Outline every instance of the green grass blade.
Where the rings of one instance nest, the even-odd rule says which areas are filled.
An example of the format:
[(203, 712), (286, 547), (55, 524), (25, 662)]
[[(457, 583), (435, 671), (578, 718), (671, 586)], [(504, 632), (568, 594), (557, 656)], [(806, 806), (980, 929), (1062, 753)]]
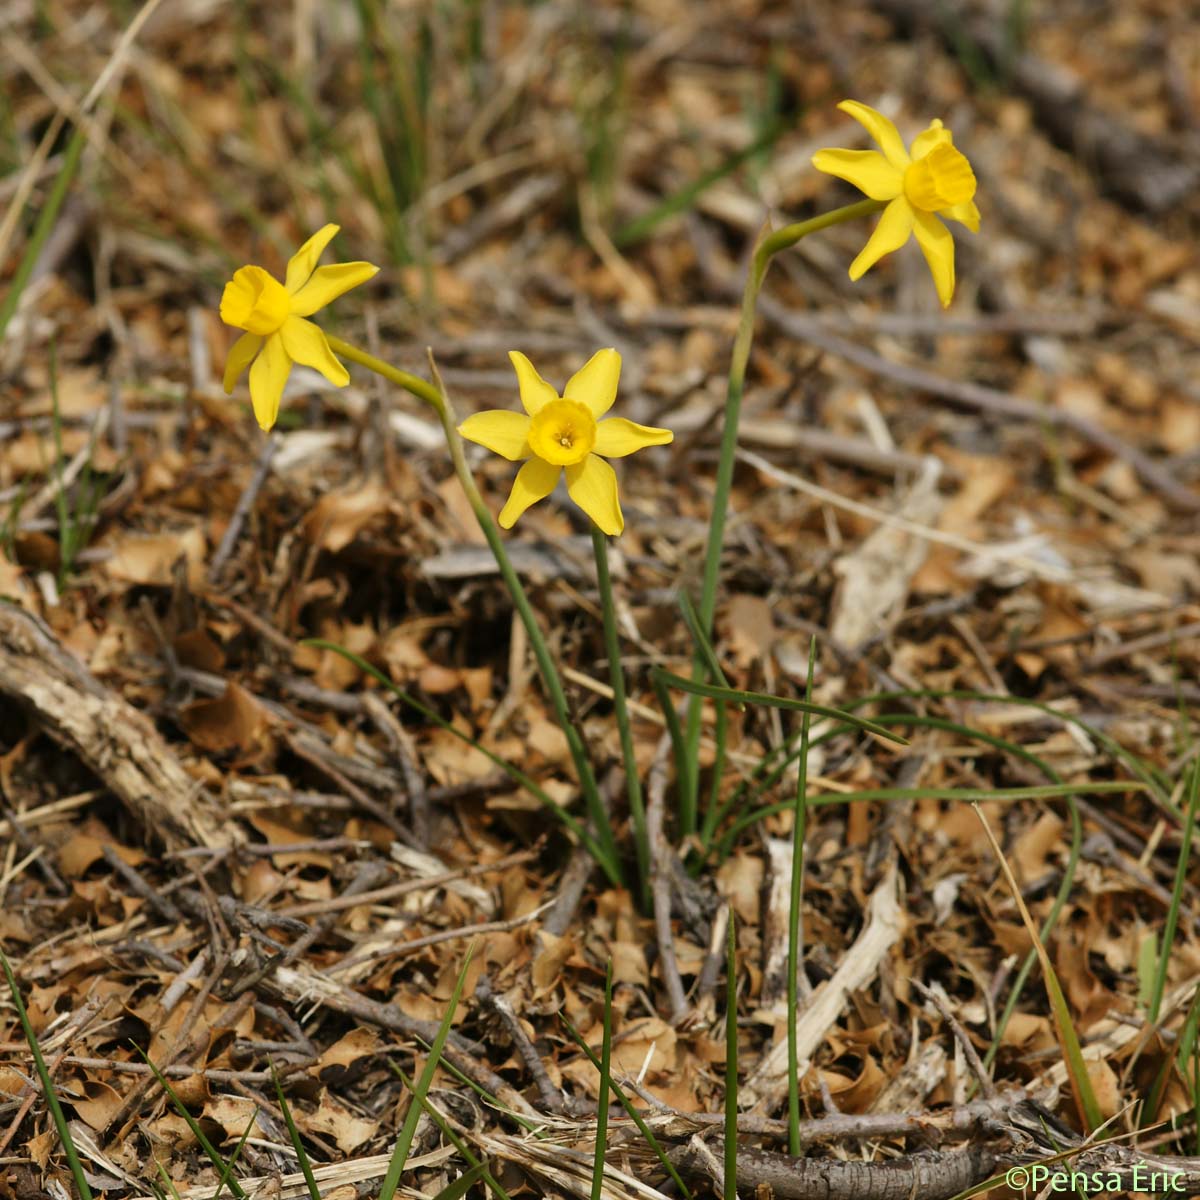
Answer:
[[(692, 1200), (692, 1193), (680, 1175), (664, 1148), (615, 1078), (610, 1075), (609, 1084), (612, 1091), (651, 1148), (685, 1200)], [(598, 1072), (602, 1069), (601, 1061), (590, 1048), (577, 1028), (563, 1012), (559, 1016), (570, 1035)]]
[(697, 681), (654, 667), (651, 673), (668, 686), (698, 696), (722, 700), (803, 712), (841, 722), (899, 744), (908, 744), (905, 739), (868, 719), (856, 717), (853, 713), (796, 699), (763, 693), (725, 688)]
[(247, 1141), (254, 1127), (258, 1112), (257, 1107), (252, 1114), (250, 1119), (232, 1153), (225, 1164), (212, 1197), (212, 1200), (219, 1200), (221, 1195), (232, 1179), (232, 1172), (245, 1147)]
[[(678, 594), (678, 603), (694, 645), (710, 675), (716, 681), (716, 685), (731, 691), (732, 689), (722, 670), (713, 646), (701, 623), (693, 601), (686, 589), (681, 589)], [(740, 712), (745, 710), (745, 702), (735, 702), (735, 706)]]
[(727, 756), (728, 724), (727, 705), (717, 702), (713, 735), (716, 751), (711, 771), (712, 777), (704, 820), (699, 834), (702, 850), (701, 855), (695, 856), (691, 867), (692, 873), (697, 874), (711, 851), (713, 839), (725, 809), (720, 802), (720, 793), (724, 775)]
[(644, 801), (628, 705), (617, 620), (617, 611), (608, 558), (607, 535), (593, 523), (592, 537), (606, 653), (613, 696), (613, 710), (618, 729), (637, 866), (637, 900), (643, 912), (650, 912), (650, 854)]
[(278, 1103), (284, 1117), (290, 1141), (299, 1163), (305, 1182), (311, 1200), (321, 1200), (320, 1192), (299, 1132), (284, 1094), (277, 1070), (273, 1062), (269, 1065)]
[[(422, 1100), (422, 1106), (425, 1112), (452, 1144), (471, 1169), (479, 1168), (483, 1182), (491, 1190), (498, 1200), (510, 1200), (509, 1195), (499, 1182), (494, 1179), (486, 1164), (477, 1157), (466, 1142), (461, 1138), (438, 1108), (426, 1096)], [(388, 1065), (396, 1074), (410, 1091), (414, 1090), (413, 1082), (399, 1066), (389, 1060)]]
[(680, 834), (684, 838), (694, 831), (696, 818), (695, 805), (696, 790), (693, 784), (695, 765), (687, 750), (683, 731), (665, 682), (656, 671), (651, 670), (651, 682), (660, 706), (671, 742), (676, 769), (676, 784), (679, 803), (677, 813)]
[[(177, 1200), (181, 1200), (180, 1194), (174, 1183), (167, 1174), (160, 1160), (155, 1157), (155, 1167), (159, 1175), (169, 1191), (170, 1195)], [(165, 1194), (159, 1193), (156, 1188), (156, 1194)]]
[(633, 219), (617, 230), (612, 238), (619, 250), (645, 238), (662, 222), (691, 209), (703, 192), (732, 173), (744, 163), (771, 147), (786, 127), (783, 121), (770, 123), (759, 136), (746, 146), (730, 155), (721, 163), (700, 175), (646, 212)]
[(217, 1170), (222, 1186), (228, 1185), (229, 1189), (238, 1200), (245, 1200), (246, 1194), (240, 1184), (232, 1175), (233, 1160), (227, 1162), (215, 1148), (196, 1119), (192, 1115), (164, 1074), (139, 1045), (134, 1042), (134, 1048), (147, 1064), (158, 1082), (168, 1096), (196, 1139), (201, 1148)]
[(63, 1111), (17, 984), (16, 980), (7, 956), (0, 950), (0, 961), (24, 1035), (31, 1052), (41, 1084), (43, 1093), (81, 1200), (92, 1200), (92, 1194), (86, 1178)]
[(434, 1196), (433, 1200), (461, 1200), (468, 1190), (484, 1177), (486, 1169), (482, 1163), (476, 1163), (456, 1179), (443, 1188)]
[(1170, 954), (1174, 943), (1187, 877), (1187, 869), (1195, 827), (1197, 805), (1200, 800), (1200, 760), (1192, 766), (1179, 855), (1171, 898), (1167, 914), (1148, 1011), (1148, 1019), (1153, 1024), (1157, 1024), (1165, 991)]
[(591, 1192), (591, 1200), (601, 1200), (604, 1178), (604, 1167), (606, 1158), (609, 1096), (611, 1073), (612, 1017), (612, 958), (607, 962), (603, 1016), (601, 1061), (599, 1070), (600, 1078), (597, 1106), (597, 1118)]
[(425, 1098), (431, 1085), (461, 997), (470, 963), (477, 943), (473, 942), (468, 948), (449, 1003), (426, 1061), (413, 1093), (413, 1101), (396, 1142), (378, 1200), (393, 1200), (410, 1150)]
[(1065, 996), (1042, 939), (1025, 904), (1020, 888), (982, 811), (976, 805), (976, 812), (996, 856), (1041, 965), (1047, 994), (1078, 1112), (1086, 1133), (1092, 1133), (1105, 1123), (1094, 1091)]
[[(1033, 785), (1004, 788), (884, 788), (845, 792), (819, 793), (808, 798), (806, 807), (815, 808), (857, 803), (888, 802), (929, 799), (968, 803), (1014, 803), (1029, 800), (1061, 799), (1081, 795), (1100, 795), (1145, 790), (1145, 785), (1131, 781), (1099, 781), (1094, 783)], [(752, 811), (734, 822), (721, 841), (722, 859), (727, 856), (738, 836), (747, 828), (766, 818), (791, 809), (794, 804), (794, 800), (785, 800)]]
[(1158, 1122), (1163, 1097), (1175, 1071), (1186, 1081), (1186, 1067), (1191, 1058), (1200, 1030), (1200, 986), (1193, 993), (1188, 1012), (1181, 1030), (1175, 1050), (1165, 1056), (1147, 1096), (1139, 1126), (1143, 1129)]
[(1162, 772), (1149, 766), (1135, 754), (1128, 750), (1101, 729), (1071, 714), (1061, 712), (1049, 704), (1008, 694), (987, 693), (968, 689), (913, 689), (911, 690), (876, 693), (856, 699), (846, 705), (850, 711), (869, 704), (898, 699), (953, 699), (986, 702), (1030, 708), (1044, 713), (1064, 723), (1079, 729), (1100, 745), (1115, 759), (1121, 762), (1138, 778), (1147, 784), (1157, 804), (1178, 822), (1182, 824), (1182, 814), (1171, 799), (1172, 781)]
[(0, 303), (0, 341), (3, 338), (37, 259), (56, 221), (78, 168), (82, 152), (87, 140), (84, 125), (76, 125), (68, 144), (61, 167), (44, 205), (40, 211), (25, 251), (9, 284), (7, 293)]

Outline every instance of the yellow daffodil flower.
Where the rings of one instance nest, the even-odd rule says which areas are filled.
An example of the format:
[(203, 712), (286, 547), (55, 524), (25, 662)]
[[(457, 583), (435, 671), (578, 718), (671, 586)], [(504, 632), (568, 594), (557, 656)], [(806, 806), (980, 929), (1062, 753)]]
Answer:
[(850, 182), (872, 199), (889, 202), (868, 242), (849, 268), (850, 279), (857, 280), (883, 256), (901, 247), (914, 234), (930, 268), (943, 307), (950, 305), (955, 285), (954, 244), (951, 233), (938, 217), (943, 216), (959, 222), (977, 233), (981, 216), (973, 201), (977, 181), (967, 158), (953, 146), (952, 134), (936, 118), (907, 151), (895, 125), (887, 117), (860, 102), (846, 100), (837, 107), (864, 125), (881, 150), (821, 149), (811, 160), (817, 169)]
[(229, 395), (245, 367), (250, 366), (249, 384), (254, 413), (263, 430), (271, 429), (277, 418), (281, 395), (294, 362), (316, 369), (337, 387), (349, 383), (348, 372), (333, 354), (321, 329), (305, 318), (352, 288), (376, 275), (378, 268), (366, 262), (343, 263), (317, 267), (317, 260), (340, 227), (328, 223), (308, 240), (289, 261), (282, 284), (263, 268), (251, 265), (240, 268), (225, 286), (220, 305), (220, 317), (225, 323), (245, 331), (229, 350), (224, 373), (224, 390)]
[(460, 435), (512, 461), (525, 460), (515, 479), (512, 491), (498, 518), (500, 526), (510, 529), (522, 512), (552, 492), (565, 468), (568, 494), (604, 533), (616, 537), (624, 528), (615, 472), (601, 456), (622, 457), (646, 447), (671, 443), (674, 434), (669, 430), (643, 426), (623, 418), (600, 419), (612, 407), (617, 391), (621, 361), (616, 349), (601, 349), (568, 382), (562, 396), (540, 376), (526, 356), (514, 350), (508, 354), (516, 372), (524, 414), (503, 410), (490, 410), (469, 417), (459, 427)]

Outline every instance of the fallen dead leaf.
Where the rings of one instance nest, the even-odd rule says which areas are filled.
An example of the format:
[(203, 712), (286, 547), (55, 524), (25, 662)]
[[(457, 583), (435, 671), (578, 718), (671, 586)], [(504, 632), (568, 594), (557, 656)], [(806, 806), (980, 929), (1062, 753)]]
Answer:
[(390, 491), (380, 483), (372, 482), (363, 487), (352, 490), (326, 494), (318, 501), (303, 519), (301, 527), (306, 538), (322, 549), (335, 553), (349, 545), (369, 522), (388, 509), (391, 502)]
[(181, 558), (185, 561), (189, 586), (200, 587), (203, 581), (203, 568), (207, 549), (205, 537), (199, 525), (179, 533), (135, 534), (126, 535), (112, 547), (112, 554), (105, 565), (108, 575), (115, 580), (133, 584), (167, 586), (172, 584), (175, 565)]
[(260, 749), (269, 725), (269, 715), (259, 702), (231, 679), (221, 697), (193, 702), (180, 712), (180, 724), (194, 744), (202, 749), (217, 753)]

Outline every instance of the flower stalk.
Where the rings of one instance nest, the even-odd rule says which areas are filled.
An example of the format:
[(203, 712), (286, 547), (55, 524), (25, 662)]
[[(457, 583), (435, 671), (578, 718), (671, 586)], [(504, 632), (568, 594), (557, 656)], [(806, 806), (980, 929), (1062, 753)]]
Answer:
[[(723, 429), (698, 612), (701, 628), (706, 635), (711, 634), (715, 612), (721, 553), (737, 445), (741, 406), (748, 363), (753, 341), (757, 299), (772, 257), (781, 251), (790, 248), (809, 234), (880, 211), (886, 204), (881, 201), (866, 199), (761, 236), (753, 255), (743, 291), (740, 317), (731, 358)], [(696, 763), (699, 747), (703, 698), (694, 694), (689, 700), (684, 746), (689, 762)], [(693, 664), (693, 680), (702, 680), (705, 670), (702, 655), (697, 651)], [(692, 787), (696, 786), (698, 771), (688, 771)], [(695, 813), (694, 798), (688, 809)], [(694, 831), (685, 828), (684, 835)]]
[(600, 601), (615, 713), (619, 732), (625, 775), (627, 796), (635, 845), (639, 898), (643, 911), (650, 911), (650, 899), (648, 883), (650, 870), (649, 844), (643, 796), (626, 699), (624, 676), (620, 658), (620, 645), (616, 619), (616, 607), (609, 565), (606, 534), (593, 523), (592, 536)]
[(436, 385), (399, 369), (341, 339), (329, 337), (330, 347), (337, 353), (406, 390), (432, 407), (440, 419), (455, 472), (480, 527), (487, 541), (525, 629), (557, 721), (567, 741), (596, 839), (605, 854), (599, 863), (613, 886), (624, 886), (617, 846), (583, 738), (572, 720), (562, 682), (525, 591), (505, 549), (500, 533), (476, 484), (466, 459), (453, 407), (434, 369)]

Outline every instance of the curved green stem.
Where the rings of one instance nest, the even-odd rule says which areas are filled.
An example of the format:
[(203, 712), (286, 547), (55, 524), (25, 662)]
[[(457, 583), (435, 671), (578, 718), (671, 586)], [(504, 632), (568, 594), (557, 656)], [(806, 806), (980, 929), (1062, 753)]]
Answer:
[(334, 353), (360, 365), (404, 389), (429, 405), (440, 414), (445, 406), (442, 392), (432, 384), (418, 376), (405, 372), (343, 340), (327, 333), (326, 339)]
[(638, 895), (644, 911), (650, 910), (649, 880), (650, 874), (649, 845), (640, 777), (635, 753), (620, 656), (620, 645), (616, 620), (616, 608), (609, 566), (606, 534), (592, 523), (592, 536), (604, 630), (606, 653), (608, 658), (614, 708), (619, 733), (626, 779), (626, 786), (638, 868)]
[[(802, 222), (795, 223), (761, 237), (755, 249), (743, 292), (740, 319), (735, 338), (729, 373), (723, 432), (717, 471), (712, 515), (703, 572), (699, 617), (702, 628), (707, 635), (712, 629), (726, 516), (736, 454), (741, 405), (747, 368), (753, 340), (757, 298), (772, 256), (792, 246), (807, 235), (882, 210), (885, 202), (866, 199)], [(702, 699), (694, 695), (689, 702), (685, 751), (694, 758), (699, 746)], [(693, 662), (693, 679), (703, 679), (704, 665), (698, 653)]]
[(557, 721), (565, 736), (575, 766), (587, 810), (604, 853), (599, 863), (614, 886), (623, 886), (619, 854), (582, 736), (571, 718), (563, 685), (526, 593), (506, 551), (498, 529), (478, 489), (467, 462), (452, 405), (443, 388), (393, 366), (336, 337), (326, 337), (332, 350), (410, 392), (435, 410), (442, 425), (453, 467), (528, 635), (541, 677)]

